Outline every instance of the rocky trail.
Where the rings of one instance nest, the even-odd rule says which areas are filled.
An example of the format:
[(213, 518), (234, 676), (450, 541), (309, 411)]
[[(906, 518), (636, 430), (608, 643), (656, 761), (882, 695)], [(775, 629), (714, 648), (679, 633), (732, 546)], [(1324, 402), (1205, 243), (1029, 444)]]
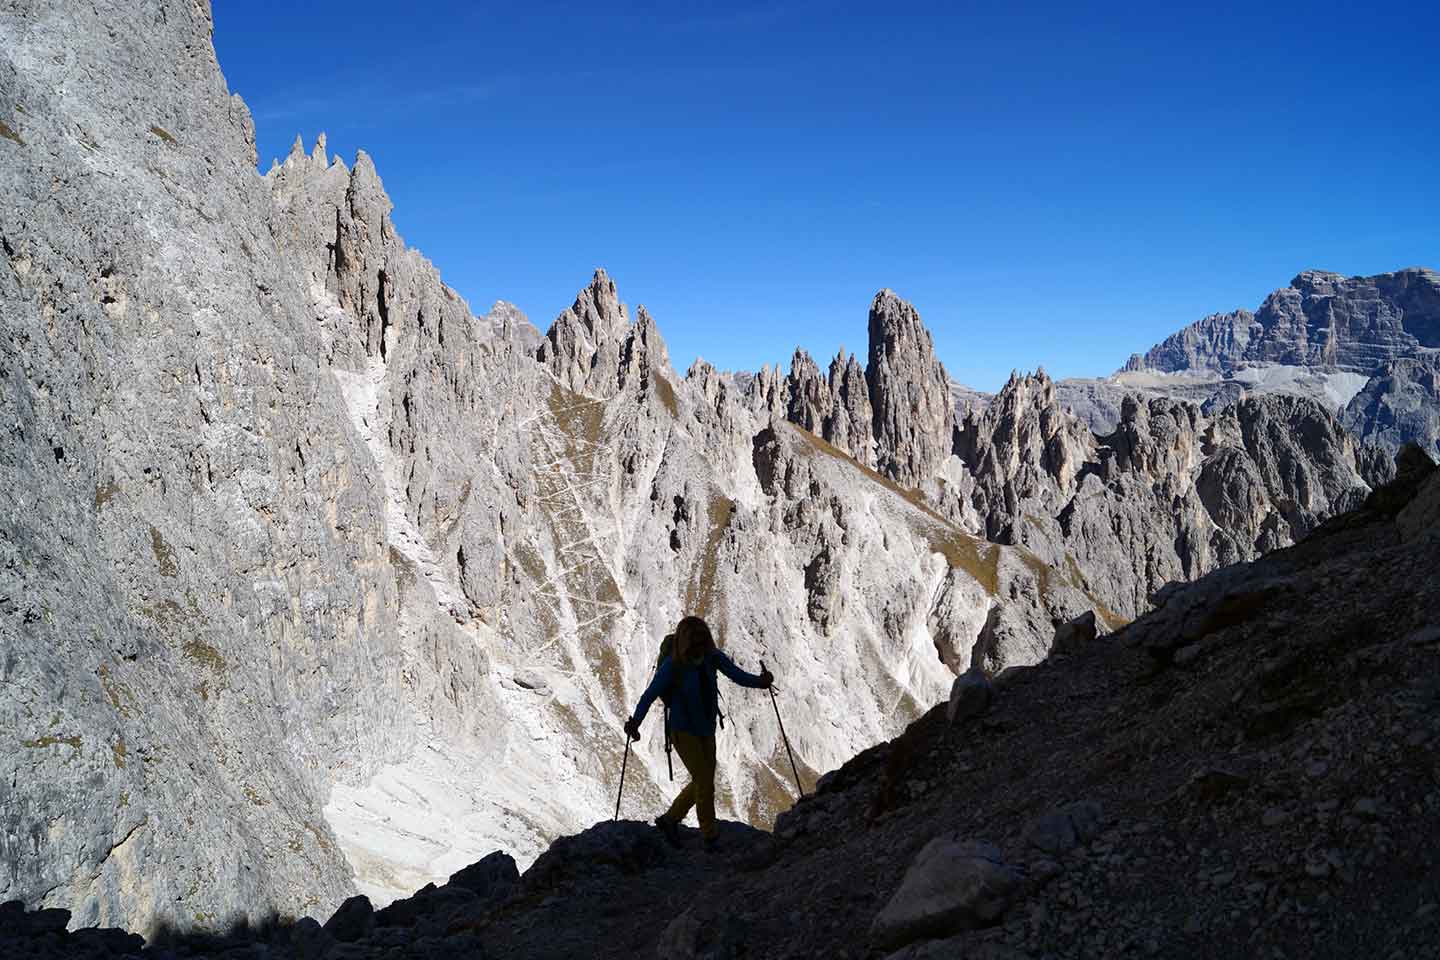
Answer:
[[(727, 823), (719, 853), (705, 854), (691, 829), (673, 850), (648, 823), (608, 822), (555, 842), (522, 876), (501, 852), (378, 912), (354, 898), (323, 926), (312, 920), (146, 947), (142, 957), (375, 957), (949, 958), (1214, 957), (1440, 957), (1440, 585), (1429, 575), (1440, 552), (1440, 471), (1411, 447), (1395, 481), (1292, 547), (1169, 590), (1157, 610), (1107, 637), (1068, 630), (1067, 643), (1039, 665), (1008, 669), (992, 682), (968, 673), (957, 680), (952, 706), (938, 704), (894, 740), (869, 749), (821, 779), (817, 791), (780, 817), (773, 835)], [(117, 932), (64, 932), (57, 911), (27, 913), (0, 907), (0, 947), (37, 957), (133, 955), (140, 943)]]

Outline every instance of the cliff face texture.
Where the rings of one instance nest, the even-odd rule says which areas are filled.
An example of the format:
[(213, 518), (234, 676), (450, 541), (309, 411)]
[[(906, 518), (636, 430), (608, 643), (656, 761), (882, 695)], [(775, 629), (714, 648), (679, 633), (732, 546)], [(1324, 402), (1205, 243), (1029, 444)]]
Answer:
[[(684, 612), (708, 616), (731, 655), (753, 670), (762, 656), (776, 673), (803, 778), (900, 729), (972, 662), (1031, 663), (1046, 653), (1054, 626), (1096, 605), (1072, 580), (1020, 548), (987, 543), (903, 488), (949, 454), (951, 428), (940, 369), (913, 309), (887, 294), (876, 301), (871, 379), (849, 358), (815, 381), (815, 417), (840, 447), (789, 424), (760, 379), (743, 387), (702, 364), (678, 377), (653, 318), (622, 306), (614, 284), (600, 272), (542, 338), (507, 304), (480, 319), (396, 233), (380, 177), (364, 153), (349, 167), (316, 144), (257, 175), (252, 121), (216, 66), (205, 4), (10, 4), (0, 15), (0, 311), (7, 336), (0, 343), (0, 536), (1, 728), (0, 899), (73, 910), (72, 923), (214, 929), (248, 915), (326, 913), (357, 887), (384, 901), (502, 846), (527, 863), (551, 840), (608, 815), (621, 761), (620, 724), (649, 677), (660, 638)], [(722, 765), (722, 811), (763, 824), (791, 802), (772, 711), (762, 701), (734, 698)], [(629, 763), (628, 803), (655, 806), (668, 788), (659, 736), (648, 736)]]
[(1440, 353), (1388, 360), (1377, 369), (1343, 410), (1342, 420), (1346, 428), (1357, 436), (1366, 437), (1385, 449), (1397, 449), (1405, 443), (1413, 441), (1432, 453), (1440, 450)]
[(334, 901), (349, 888), (347, 865), (320, 810), (331, 783), (362, 780), (413, 733), (398, 721), (400, 679), (395, 580), (387, 555), (383, 503), (374, 494), (373, 459), (351, 425), (295, 265), (284, 256), (267, 224), (268, 190), (254, 170), (253, 128), (244, 105), (229, 95), (214, 62), (208, 10), (200, 5), (19, 3), (0, 13), (0, 97), (7, 136), (0, 140), (0, 316), (0, 406), (7, 436), (0, 452), (0, 723), (6, 742), (0, 752), (0, 897), (66, 903), (79, 923), (160, 917), (191, 924), (275, 903), (295, 912)]
[(1060, 387), (1065, 401), (1103, 433), (1113, 427), (1124, 392), (1149, 392), (1223, 406), (1243, 395), (1282, 393), (1314, 398), (1339, 416), (1358, 438), (1375, 443), (1392, 454), (1408, 441), (1418, 441), (1436, 455), (1435, 421), (1440, 420), (1440, 408), (1429, 372), (1440, 354), (1440, 274), (1420, 267), (1369, 277), (1348, 277), (1321, 271), (1306, 271), (1268, 297), (1258, 310), (1211, 315), (1183, 329), (1142, 355), (1135, 355), (1110, 381), (1073, 381)]
[[(867, 363), (841, 353), (825, 370), (798, 352), (788, 375), (724, 376), (700, 361), (679, 376), (653, 316), (627, 307), (601, 270), (542, 335), (509, 303), (480, 318), (395, 231), (390, 202), (369, 156), (348, 165), (316, 142), (257, 174), (252, 120), (216, 65), (205, 3), (90, 3), (10, 3), (0, 13), (0, 426), (0, 901), (72, 910), (70, 924), (214, 930), (247, 917), (325, 915), (357, 888), (382, 903), (503, 848), (527, 866), (553, 841), (611, 815), (622, 758), (621, 724), (650, 677), (661, 637), (687, 612), (705, 616), (737, 662), (774, 669), (802, 781), (901, 731), (974, 665), (994, 671), (1044, 660), (1055, 640), (1118, 628), (1166, 585), (1292, 542), (1387, 478), (1388, 461), (1351, 442), (1323, 406), (1283, 396), (1220, 406), (1124, 398), (1104, 438), (1065, 410), (1044, 374), (1021, 378), (957, 425), (950, 384), (915, 308), (887, 289), (870, 305)], [(787, 762), (769, 704), (736, 691), (720, 761), (721, 813), (764, 827), (792, 802)], [(1434, 372), (1392, 361), (1362, 428), (1408, 436), (1434, 389)], [(1429, 295), (1424, 277), (1377, 287), (1374, 328), (1422, 340)], [(669, 790), (657, 720), (628, 763), (627, 810), (658, 808)], [(1275, 327), (1315, 343), (1313, 290)]]
[(877, 295), (869, 311), (870, 360), (867, 370), (874, 416), (877, 463), (881, 472), (907, 486), (915, 486), (930, 476), (950, 452), (954, 418), (948, 379), (934, 354), (930, 335), (921, 322), (917, 310), (887, 289)]
[(1368, 374), (1381, 362), (1440, 347), (1440, 275), (1431, 269), (1415, 268), (1377, 276), (1348, 278), (1324, 271), (1307, 271), (1292, 279), (1290, 286), (1273, 292), (1257, 310), (1212, 315), (1171, 336), (1141, 357), (1133, 358), (1127, 368), (1172, 372), (1202, 368), (1231, 369), (1245, 361), (1334, 367)]
[(976, 480), (972, 501), (990, 539), (1026, 545), (1053, 566), (1074, 571), (1077, 580), (1127, 618), (1148, 610), (1152, 594), (1171, 581), (1188, 581), (1221, 566), (1252, 558), (1303, 538), (1324, 518), (1357, 506), (1375, 483), (1388, 479), (1394, 468), (1378, 450), (1356, 444), (1317, 402), (1283, 394), (1249, 399), (1207, 415), (1196, 405), (1164, 398), (1125, 398), (1116, 430), (1103, 438), (1092, 433), (1079, 418), (1058, 407), (1054, 383), (1043, 374), (1013, 378), (984, 412), (967, 418), (959, 431), (958, 453)]

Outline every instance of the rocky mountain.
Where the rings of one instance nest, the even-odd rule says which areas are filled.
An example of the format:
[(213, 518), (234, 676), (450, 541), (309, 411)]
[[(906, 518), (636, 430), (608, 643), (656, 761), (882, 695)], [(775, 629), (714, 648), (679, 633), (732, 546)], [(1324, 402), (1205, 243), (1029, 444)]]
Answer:
[(1363, 387), (1345, 406), (1342, 417), (1345, 428), (1357, 436), (1365, 437), (1386, 449), (1396, 448), (1413, 440), (1429, 451), (1440, 450), (1440, 355), (1429, 355), (1388, 360), (1374, 371)]
[[(12, 740), (0, 754), (0, 899), (71, 910), (70, 924), (213, 930), (264, 912), (324, 914), (357, 888), (384, 902), (502, 845), (522, 862), (608, 813), (622, 759), (621, 722), (650, 676), (660, 638), (684, 612), (707, 615), (735, 659), (775, 670), (803, 780), (902, 728), (972, 663), (1032, 663), (1045, 655), (1054, 628), (1098, 604), (1024, 548), (986, 543), (872, 466), (911, 478), (949, 451), (945, 383), (914, 310), (889, 293), (876, 299), (873, 381), (848, 362), (836, 373), (832, 412), (858, 458), (773, 414), (758, 381), (747, 390), (702, 363), (677, 376), (655, 321), (640, 307), (633, 318), (602, 271), (540, 339), (505, 305), (481, 319), (398, 234), (374, 163), (329, 158), (323, 140), (257, 175), (252, 121), (216, 66), (207, 4), (13, 4), (0, 13), (0, 151), (0, 314), (0, 405), (9, 440), (0, 451), (0, 714)], [(792, 801), (772, 711), (755, 699), (731, 704), (719, 805), (727, 815), (764, 825)], [(647, 737), (629, 763), (629, 802), (654, 805), (669, 788), (659, 737)], [(863, 403), (881, 397), (871, 457)]]
[[(560, 878), (570, 869), (551, 845), (609, 815), (624, 754), (620, 725), (651, 675), (660, 639), (685, 612), (705, 615), (734, 659), (773, 668), (803, 784), (903, 729), (964, 676), (1044, 661), (1056, 640), (1118, 629), (1165, 584), (1286, 544), (1365, 496), (1386, 472), (1314, 404), (1248, 400), (1228, 411), (1133, 399), (1103, 441), (1063, 410), (1047, 377), (1016, 378), (986, 409), (956, 421), (951, 385), (915, 308), (887, 289), (870, 306), (866, 363), (842, 354), (825, 371), (799, 352), (788, 375), (725, 376), (701, 361), (677, 374), (656, 321), (600, 270), (543, 334), (503, 301), (481, 318), (396, 231), (387, 194), (370, 157), (330, 158), (323, 138), (258, 175), (253, 122), (215, 63), (208, 3), (13, 3), (0, 10), (0, 385), (0, 716), (11, 740), (0, 751), (0, 900), (69, 912), (60, 925), (211, 934), (267, 916), (325, 916), (357, 890), (384, 904), (502, 848), (521, 866)], [(793, 802), (774, 711), (737, 692), (720, 762), (721, 813), (764, 828)], [(655, 807), (670, 789), (659, 736), (649, 735), (628, 762), (629, 809)], [(0, 931), (56, 924), (5, 908)], [(1377, 401), (1373, 420), (1401, 423), (1402, 413)]]
[(1125, 393), (1145, 393), (1188, 399), (1215, 408), (1244, 397), (1277, 392), (1305, 396), (1322, 402), (1364, 440), (1375, 442), (1392, 453), (1411, 439), (1426, 443), (1435, 453), (1435, 423), (1440, 420), (1440, 402), (1421, 371), (1433, 368), (1440, 353), (1440, 274), (1426, 268), (1412, 268), (1370, 277), (1350, 277), (1319, 271), (1303, 271), (1287, 287), (1271, 293), (1256, 311), (1241, 310), (1208, 316), (1171, 336), (1142, 355), (1134, 354), (1118, 373), (1106, 379), (1061, 382), (1061, 399), (1102, 433), (1113, 429)]
[(1323, 271), (1305, 271), (1293, 279), (1288, 287), (1273, 292), (1254, 313), (1244, 310), (1208, 316), (1161, 342), (1142, 356), (1132, 357), (1124, 369), (1172, 372), (1201, 369), (1232, 370), (1245, 363), (1271, 363), (1292, 366), (1323, 366), (1367, 374), (1385, 361), (1440, 348), (1440, 274), (1422, 267), (1369, 277), (1348, 278)]
[(1250, 398), (1207, 415), (1197, 405), (1164, 398), (1124, 398), (1116, 430), (1102, 438), (1058, 402), (1055, 383), (1043, 374), (1012, 378), (983, 412), (969, 416), (959, 429), (956, 449), (974, 483), (969, 501), (990, 540), (1025, 545), (1056, 568), (1071, 570), (1076, 580), (1126, 618), (1148, 610), (1151, 595), (1169, 582), (1191, 580), (1218, 567), (1253, 558), (1301, 539), (1325, 518), (1359, 505), (1374, 484), (1388, 479), (1391, 465), (1376, 449), (1355, 443), (1320, 403), (1284, 394)]
[[(1440, 470), (1413, 445), (1402, 452), (1398, 478), (1290, 548), (1169, 590), (1162, 606), (1106, 638), (1080, 634), (1037, 665), (1004, 670), (993, 683), (958, 677), (948, 702), (935, 705), (896, 738), (867, 749), (828, 774), (768, 833), (726, 822), (719, 852), (706, 854), (688, 827), (677, 851), (642, 821), (604, 822), (554, 843), (525, 871), (498, 851), (378, 911), (359, 896), (324, 921), (258, 923), (216, 936), (166, 933), (171, 956), (374, 957), (503, 956), (513, 958), (657, 956), (666, 960), (729, 957), (1032, 960), (1052, 956), (1256, 957), (1431, 957), (1440, 934), (1440, 794), (1434, 773), (1440, 758), (1440, 675), (1432, 668), (1440, 646), (1440, 590), (1430, 573), (1440, 546)], [(140, 939), (115, 929), (64, 933), (65, 911), (26, 912), (15, 903), (0, 906), (0, 946), (38, 956), (131, 956)]]
[(869, 313), (869, 362), (866, 373), (874, 416), (877, 465), (880, 471), (904, 486), (916, 486), (931, 475), (951, 452), (954, 417), (948, 378), (934, 355), (930, 334), (921, 323), (918, 312), (887, 289), (876, 296)]
[[(1022, 545), (1085, 588), (1114, 620), (1133, 618), (1149, 608), (1151, 595), (1169, 582), (1191, 580), (1211, 570), (1293, 543), (1326, 517), (1350, 509), (1390, 475), (1391, 463), (1379, 448), (1355, 442), (1321, 403), (1287, 394), (1247, 398), (1223, 407), (1136, 394), (1122, 396), (1116, 428), (1101, 437), (1062, 401), (1059, 387), (1043, 372), (1011, 378), (1000, 392), (950, 427), (940, 418), (917, 418), (899, 429), (875, 414), (876, 438), (872, 449), (855, 411), (882, 409), (889, 383), (949, 384), (942, 366), (928, 349), (928, 334), (897, 377), (891, 364), (872, 362), (866, 370), (869, 396), (858, 391), (860, 369), (852, 357), (836, 356), (826, 380), (808, 354), (797, 352), (787, 377), (768, 367), (755, 380), (756, 403), (862, 458), (956, 524), (989, 541)], [(926, 452), (903, 463), (876, 452), (895, 435), (915, 437), (907, 448)], [(894, 296), (885, 291), (871, 307), (871, 327), (885, 315)], [(929, 411), (918, 391), (910, 410)], [(946, 428), (952, 437), (947, 450), (937, 439)]]

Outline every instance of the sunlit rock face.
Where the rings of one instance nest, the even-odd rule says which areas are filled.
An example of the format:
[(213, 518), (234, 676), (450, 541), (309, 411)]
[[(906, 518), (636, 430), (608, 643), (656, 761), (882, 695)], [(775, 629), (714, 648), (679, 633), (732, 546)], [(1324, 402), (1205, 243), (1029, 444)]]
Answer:
[(1073, 572), (1076, 581), (1126, 619), (1148, 610), (1151, 595), (1170, 581), (1189, 581), (1219, 566), (1253, 558), (1301, 538), (1325, 518), (1359, 505), (1373, 484), (1388, 478), (1394, 467), (1379, 450), (1354, 442), (1320, 404), (1300, 397), (1279, 395), (1251, 398), (1207, 414), (1199, 405), (1160, 397), (1125, 397), (1116, 429), (1102, 438), (1057, 402), (1055, 386), (1043, 373), (1013, 377), (981, 412), (969, 415), (957, 430), (957, 453), (973, 477), (971, 501), (989, 539), (1027, 546), (1053, 567)]
[(1291, 365), (1330, 366), (1369, 374), (1380, 362), (1440, 347), (1440, 274), (1428, 269), (1413, 268), (1371, 277), (1348, 277), (1324, 271), (1305, 271), (1293, 279), (1288, 287), (1273, 292), (1254, 314), (1244, 310), (1210, 316), (1182, 330), (1126, 365), (1130, 368), (1172, 372), (1202, 368), (1233, 369), (1245, 361)]
[(0, 13), (0, 95), (8, 137), (0, 138), (0, 316), (0, 416), (7, 432), (0, 459), (0, 726), (8, 743), (0, 751), (0, 897), (70, 907), (77, 926), (102, 922), (207, 924), (272, 907), (294, 913), (335, 904), (350, 888), (348, 865), (321, 809), (334, 783), (362, 783), (416, 737), (405, 715), (396, 587), (373, 455), (350, 421), (340, 381), (331, 373), (328, 322), (315, 314), (303, 273), (272, 233), (269, 188), (255, 170), (253, 127), (244, 104), (229, 94), (215, 63), (206, 5), (12, 4)]
[(1121, 370), (1109, 378), (1068, 380), (1058, 383), (1060, 400), (1102, 434), (1114, 429), (1126, 393), (1166, 396), (1194, 401), (1210, 412), (1247, 396), (1286, 394), (1311, 398), (1339, 417), (1358, 439), (1375, 444), (1391, 455), (1412, 439), (1440, 454), (1435, 425), (1440, 419), (1440, 407), (1430, 374), (1440, 353), (1440, 273), (1417, 267), (1369, 277), (1348, 277), (1321, 271), (1305, 271), (1268, 297), (1258, 309), (1211, 315), (1178, 331), (1143, 354), (1134, 354)]
[(951, 453), (954, 413), (948, 378), (934, 354), (932, 340), (916, 309), (888, 289), (876, 295), (869, 313), (869, 361), (866, 372), (874, 418), (877, 469), (904, 486), (915, 486), (933, 474), (940, 463)]
[[(303, 144), (260, 177), (250, 116), (217, 69), (204, 4), (159, 9), (120, 3), (20, 6), (0, 15), (0, 85), (7, 105), (0, 211), (4, 448), (0, 627), (5, 635), (0, 710), (13, 741), (5, 748), (1, 896), (74, 909), (74, 921), (219, 928), (246, 915), (326, 913), (357, 887), (385, 900), (501, 847), (528, 861), (551, 839), (609, 815), (621, 762), (620, 724), (649, 678), (660, 639), (685, 612), (708, 616), (728, 652), (749, 669), (773, 668), (803, 777), (834, 766), (943, 697), (993, 605), (1004, 603), (1022, 628), (992, 662), (1034, 660), (1057, 619), (1077, 615), (1091, 600), (1024, 551), (983, 543), (872, 470), (878, 448), (903, 478), (949, 452), (943, 408), (911, 419), (900, 400), (909, 365), (934, 380), (927, 338), (915, 319), (896, 326), (885, 352), (883, 444), (876, 444), (865, 374), (848, 357), (828, 374), (820, 425), (842, 448), (773, 417), (754, 389), (699, 364), (683, 379), (672, 370), (656, 320), (622, 306), (615, 285), (600, 271), (542, 338), (507, 304), (481, 319), (396, 232), (378, 171), (362, 152), (351, 166)], [(772, 709), (753, 693), (728, 696), (721, 809), (762, 825), (790, 801)], [(629, 764), (626, 809), (647, 812), (669, 792), (656, 721)]]
[[(508, 303), (480, 318), (397, 233), (379, 173), (363, 152), (348, 166), (316, 142), (257, 174), (253, 124), (216, 65), (206, 4), (13, 4), (0, 14), (0, 314), (0, 425), (0, 718), (10, 740), (0, 751), (0, 899), (73, 909), (73, 923), (216, 928), (270, 913), (324, 916), (357, 888), (384, 902), (502, 848), (526, 864), (553, 840), (612, 814), (623, 756), (621, 725), (652, 673), (660, 640), (685, 613), (706, 616), (727, 652), (746, 668), (771, 667), (802, 780), (810, 782), (945, 698), (957, 671), (1032, 663), (1046, 656), (1055, 628), (1093, 610), (1112, 629), (1159, 584), (1286, 541), (1362, 490), (1351, 449), (1326, 414), (1298, 406), (1202, 415), (1187, 405), (1129, 401), (1113, 435), (1100, 441), (1060, 409), (1047, 379), (1018, 377), (989, 410), (955, 425), (950, 385), (916, 309), (886, 290), (870, 306), (867, 364), (842, 353), (824, 371), (802, 354), (789, 371), (735, 377), (697, 361), (683, 378), (672, 369), (659, 324), (600, 270), (542, 335)], [(773, 710), (757, 693), (728, 692), (718, 800), (723, 815), (765, 826), (794, 795)], [(648, 816), (671, 793), (656, 719), (630, 759), (622, 813)]]

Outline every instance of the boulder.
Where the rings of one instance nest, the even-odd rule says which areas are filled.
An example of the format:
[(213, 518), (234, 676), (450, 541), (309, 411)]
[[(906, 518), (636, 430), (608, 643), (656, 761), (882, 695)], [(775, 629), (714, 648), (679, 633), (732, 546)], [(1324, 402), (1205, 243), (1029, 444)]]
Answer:
[(983, 668), (976, 666), (957, 677), (952, 685), (947, 711), (948, 722), (952, 724), (958, 721), (982, 715), (988, 711), (994, 696), (994, 688)]
[(1052, 653), (1069, 653), (1095, 639), (1098, 632), (1096, 616), (1094, 611), (1090, 610), (1075, 619), (1057, 626), (1052, 644)]
[(515, 860), (509, 854), (502, 851), (495, 851), (476, 862), (451, 875), (449, 879), (449, 885), (467, 889), (482, 897), (490, 897), (519, 883), (519, 874)]
[(656, 948), (656, 957), (660, 960), (730, 960), (749, 955), (745, 948), (740, 925), (728, 914), (715, 917), (701, 915), (697, 907), (693, 906), (672, 920), (662, 933)]
[(375, 930), (375, 915), (368, 897), (361, 895), (349, 897), (324, 925), (324, 931), (339, 942), (353, 942), (368, 936)]
[(312, 917), (302, 917), (290, 928), (290, 945), (297, 960), (319, 960), (329, 952), (336, 942), (334, 937)]
[(876, 917), (870, 929), (871, 943), (879, 949), (896, 949), (921, 938), (941, 936), (997, 924), (1024, 887), (1023, 872), (1003, 862), (998, 848), (986, 842), (963, 841), (954, 835), (935, 838), (919, 852), (894, 895)]

